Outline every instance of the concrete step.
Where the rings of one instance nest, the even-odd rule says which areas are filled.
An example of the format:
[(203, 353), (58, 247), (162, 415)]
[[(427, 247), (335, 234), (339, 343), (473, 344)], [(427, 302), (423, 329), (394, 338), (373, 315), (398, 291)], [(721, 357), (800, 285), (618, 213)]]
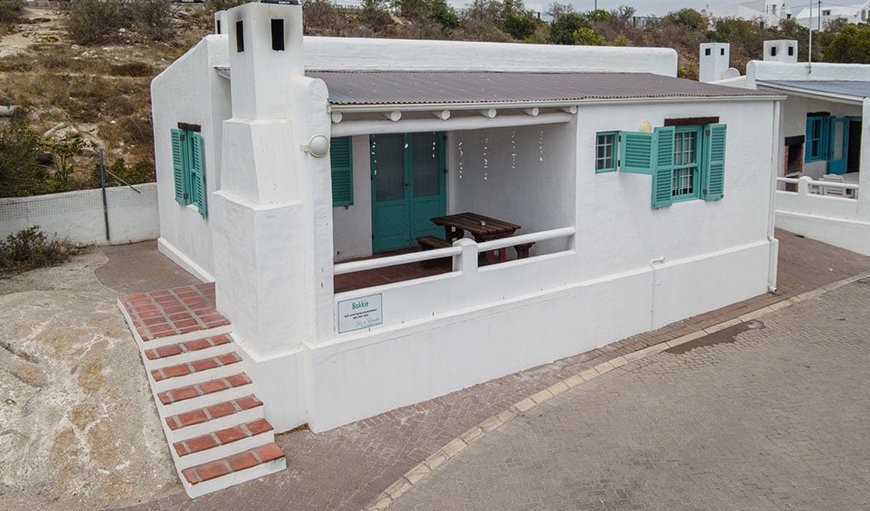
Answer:
[(253, 395), (247, 395), (240, 398), (222, 402), (203, 408), (168, 417), (163, 422), (165, 435), (171, 444), (184, 440), (200, 436), (238, 424), (251, 422), (264, 417), (263, 403)]
[(228, 377), (236, 373), (240, 370), (241, 357), (236, 351), (212, 357), (204, 358), (156, 369), (149, 370), (149, 376), (156, 392), (163, 392), (175, 388), (192, 385), (215, 379)]
[(283, 452), (278, 445), (273, 442), (259, 447), (200, 465), (180, 470), (182, 482), (188, 495), (193, 498), (276, 472), (286, 468), (286, 460)]
[(239, 424), (203, 435), (174, 443), (172, 447), (172, 454), (178, 469), (183, 469), (199, 465), (245, 451), (274, 442), (274, 434), (272, 426), (264, 417), (251, 422)]
[(158, 407), (161, 417), (166, 417), (197, 409), (207, 407), (222, 402), (239, 398), (254, 392), (254, 386), (247, 374), (241, 372), (229, 376), (206, 381), (201, 383), (179, 387), (157, 393)]
[(145, 349), (143, 353), (143, 360), (147, 369), (152, 370), (204, 358), (213, 357), (235, 351), (235, 346), (230, 335), (225, 334), (212, 337), (199, 338), (185, 342), (167, 345), (162, 347)]

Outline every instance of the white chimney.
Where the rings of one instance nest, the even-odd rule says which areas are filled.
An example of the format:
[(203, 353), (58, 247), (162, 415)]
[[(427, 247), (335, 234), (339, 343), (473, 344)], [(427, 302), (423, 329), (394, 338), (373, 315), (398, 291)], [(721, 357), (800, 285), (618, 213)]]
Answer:
[(729, 69), (730, 57), (730, 43), (703, 43), (700, 45), (699, 68), (699, 81), (704, 82), (712, 82), (720, 80), (726, 77), (726, 73)]
[(796, 63), (798, 56), (798, 42), (795, 40), (769, 40), (764, 42), (763, 55), (763, 61), (768, 61), (788, 63)]

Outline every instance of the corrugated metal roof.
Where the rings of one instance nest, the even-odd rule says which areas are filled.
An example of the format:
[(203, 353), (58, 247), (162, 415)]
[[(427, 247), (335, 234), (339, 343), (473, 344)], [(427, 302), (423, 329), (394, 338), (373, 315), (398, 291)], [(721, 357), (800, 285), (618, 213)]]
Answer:
[(759, 85), (770, 85), (771, 87), (805, 91), (816, 95), (825, 96), (841, 97), (845, 96), (857, 99), (862, 99), (870, 96), (870, 81), (795, 81), (773, 80), (759, 81)]
[(437, 104), (491, 104), (578, 101), (594, 99), (615, 99), (638, 98), (758, 96), (770, 95), (754, 91), (644, 73), (531, 73), (509, 72), (364, 72), (308, 71), (306, 76), (322, 79), (328, 87), (330, 103), (334, 105)]

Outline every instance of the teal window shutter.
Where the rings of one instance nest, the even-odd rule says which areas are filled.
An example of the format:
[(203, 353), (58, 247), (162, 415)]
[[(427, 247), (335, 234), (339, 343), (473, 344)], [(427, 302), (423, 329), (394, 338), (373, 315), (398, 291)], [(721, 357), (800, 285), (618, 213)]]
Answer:
[(624, 131), (620, 132), (619, 143), (620, 156), (619, 167), (620, 172), (644, 174), (648, 175), (653, 174), (654, 165), (653, 150), (653, 133), (633, 132), (628, 132)]
[(190, 195), (187, 184), (188, 182), (187, 176), (189, 173), (189, 163), (185, 149), (185, 143), (186, 137), (184, 131), (179, 129), (171, 129), (173, 169), (175, 192), (175, 200), (182, 205), (187, 205), (191, 203)]
[(657, 209), (670, 206), (672, 202), (673, 188), (674, 149), (675, 127), (657, 127), (654, 133), (653, 149), (654, 157), (654, 168), (652, 184), (652, 207)]
[(724, 195), (724, 182), (726, 135), (726, 124), (711, 124), (704, 127), (705, 139), (703, 179), (702, 199), (709, 201), (720, 200)]
[(348, 206), (353, 204), (353, 176), (352, 153), (352, 141), (351, 137), (336, 137), (331, 140), (330, 149), (330, 155), (333, 201), (333, 207), (341, 207)]
[(203, 217), (207, 217), (207, 199), (206, 176), (205, 170), (202, 138), (200, 133), (193, 132), (189, 134), (191, 142), (191, 180), (193, 191), (192, 198), (192, 202), (195, 203), (200, 213)]

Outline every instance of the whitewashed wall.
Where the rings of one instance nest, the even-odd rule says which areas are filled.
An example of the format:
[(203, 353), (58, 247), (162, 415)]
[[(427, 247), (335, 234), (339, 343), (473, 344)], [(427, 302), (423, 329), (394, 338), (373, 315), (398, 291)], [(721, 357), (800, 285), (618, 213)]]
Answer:
[[(574, 225), (575, 216), (576, 144), (576, 123), (477, 130), (456, 132), (451, 137), (448, 179), (450, 213), (475, 212), (521, 225), (518, 235)], [(539, 243), (532, 247), (532, 254), (565, 248), (564, 241)]]
[(139, 193), (125, 186), (107, 188), (110, 240), (106, 239), (105, 223), (101, 189), (96, 189), (18, 198), (0, 198), (0, 238), (33, 226), (39, 226), (44, 233), (66, 239), (75, 244), (118, 244), (155, 239), (159, 234), (159, 226), (157, 204), (157, 183), (135, 185)]
[(203, 280), (213, 280), (214, 262), (212, 235), (208, 220), (200, 215), (195, 206), (183, 206), (175, 202), (171, 145), (171, 129), (176, 128), (179, 122), (200, 125), (204, 144), (206, 184), (209, 197), (220, 187), (221, 173), (220, 151), (222, 134), (222, 121), (231, 117), (230, 82), (218, 76), (213, 66), (227, 64), (227, 35), (209, 35), (152, 81), (151, 87), (153, 124), (155, 144), (155, 159), (159, 192), (160, 226), (159, 249), (172, 260)]

